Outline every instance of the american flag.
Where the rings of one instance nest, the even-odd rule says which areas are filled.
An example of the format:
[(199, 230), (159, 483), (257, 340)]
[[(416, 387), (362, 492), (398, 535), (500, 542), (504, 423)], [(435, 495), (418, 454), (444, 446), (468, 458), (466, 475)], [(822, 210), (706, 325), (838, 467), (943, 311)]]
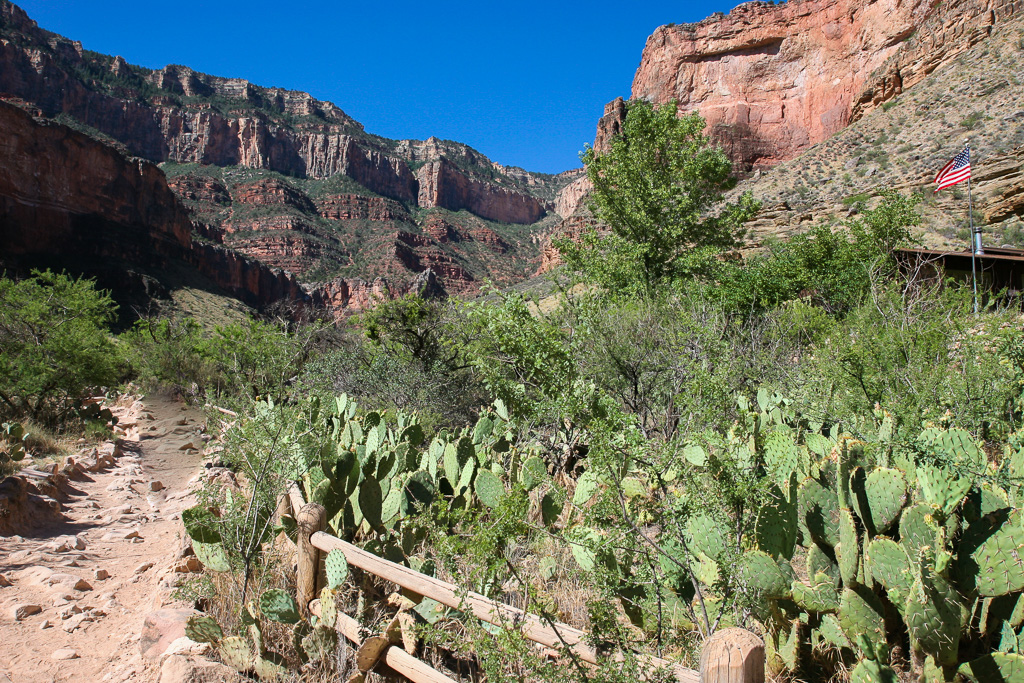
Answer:
[(966, 147), (945, 165), (935, 178), (934, 182), (938, 185), (934, 191), (936, 193), (940, 190), (951, 186), (970, 178), (970, 147)]

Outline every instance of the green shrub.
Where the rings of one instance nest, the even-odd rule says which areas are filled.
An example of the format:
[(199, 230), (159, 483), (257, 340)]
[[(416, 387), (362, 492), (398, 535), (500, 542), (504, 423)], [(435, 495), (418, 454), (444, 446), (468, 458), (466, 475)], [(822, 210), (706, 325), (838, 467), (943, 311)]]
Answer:
[(18, 281), (0, 277), (0, 415), (16, 418), (27, 417), (49, 426), (57, 426), (71, 417), (79, 401), (90, 389), (118, 384), (125, 370), (123, 358), (108, 331), (108, 325), (113, 322), (116, 306), (107, 293), (96, 290), (93, 281), (47, 272), (34, 271), (31, 277)]

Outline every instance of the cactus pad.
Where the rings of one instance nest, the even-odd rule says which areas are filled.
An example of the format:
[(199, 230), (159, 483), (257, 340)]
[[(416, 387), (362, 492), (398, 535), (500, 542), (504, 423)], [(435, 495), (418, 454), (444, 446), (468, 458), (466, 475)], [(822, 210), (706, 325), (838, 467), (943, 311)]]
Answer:
[(798, 492), (799, 510), (809, 532), (814, 540), (828, 547), (834, 547), (839, 541), (839, 509), (838, 500), (835, 492), (822, 486), (817, 480), (808, 478), (800, 485)]
[(349, 577), (349, 566), (346, 557), (341, 549), (333, 549), (327, 555), (325, 559), (325, 568), (328, 587), (334, 589), (340, 588)]
[(531, 491), (545, 481), (547, 477), (547, 469), (543, 459), (537, 456), (533, 456), (523, 462), (519, 478), (523, 488), (527, 491)]
[(261, 681), (277, 681), (282, 679), (287, 673), (287, 661), (284, 657), (277, 653), (267, 651), (256, 657), (254, 664), (254, 670)]
[(737, 574), (738, 579), (749, 590), (764, 598), (786, 599), (790, 598), (793, 583), (790, 577), (783, 573), (775, 559), (760, 550), (750, 550), (743, 554)]
[(336, 602), (338, 591), (329, 587), (325, 587), (321, 590), (320, 597), (320, 623), (329, 628), (334, 628), (337, 618), (337, 602)]
[(367, 478), (361, 483), (358, 497), (359, 507), (365, 520), (372, 529), (379, 529), (382, 525), (382, 493), (380, 485), (374, 478)]
[(799, 581), (793, 581), (791, 588), (794, 602), (804, 610), (814, 612), (830, 612), (837, 611), (839, 607), (839, 594), (828, 575), (820, 573), (814, 577), (813, 585), (809, 586)]
[(956, 590), (940, 575), (933, 571), (934, 558), (931, 549), (926, 548), (921, 550), (915, 579), (906, 602), (903, 614), (913, 647), (933, 656), (941, 665), (955, 664), (960, 637), (960, 603)]
[(972, 680), (984, 683), (990, 681), (1001, 681), (1007, 683), (1021, 683), (1024, 679), (1024, 655), (996, 652), (981, 657), (960, 667), (959, 672)]
[(902, 605), (909, 595), (913, 580), (913, 575), (911, 571), (911, 562), (904, 547), (888, 538), (881, 537), (873, 539), (868, 546), (866, 557), (866, 564), (872, 577), (887, 590), (890, 600), (897, 605)]
[(916, 558), (921, 547), (933, 547), (940, 529), (931, 515), (932, 510), (926, 505), (919, 503), (904, 509), (901, 515), (899, 528), (901, 537), (900, 541), (907, 551), (911, 558)]
[(316, 627), (307, 635), (301, 641), (301, 648), (308, 658), (310, 662), (317, 663), (332, 655), (337, 644), (337, 635), (333, 628), (321, 627)]
[(764, 442), (764, 453), (765, 465), (772, 480), (781, 488), (787, 488), (790, 478), (798, 469), (798, 457), (797, 448), (792, 435), (788, 429), (778, 429), (768, 434)]
[(855, 587), (846, 587), (841, 597), (838, 618), (839, 623), (846, 636), (852, 641), (856, 641), (860, 635), (864, 635), (871, 639), (885, 639), (882, 602), (867, 586), (860, 585)]
[(197, 541), (193, 541), (192, 546), (195, 555), (206, 568), (212, 571), (221, 572), (227, 572), (231, 569), (229, 560), (226, 551), (221, 543), (204, 543)]
[(578, 479), (572, 501), (575, 506), (581, 506), (590, 501), (598, 490), (598, 480), (595, 472), (588, 470)]
[(806, 567), (807, 576), (812, 577), (819, 573), (824, 573), (830, 577), (834, 585), (838, 587), (840, 584), (840, 576), (838, 566), (818, 544), (812, 542), (807, 554)]
[(248, 643), (244, 638), (236, 636), (231, 636), (223, 639), (220, 643), (219, 650), (221, 660), (224, 664), (242, 673), (244, 673), (251, 669), (253, 664), (253, 653)]
[(483, 504), (492, 509), (498, 506), (505, 495), (505, 488), (503, 483), (500, 478), (488, 470), (480, 470), (477, 474), (474, 490), (477, 496)]
[(850, 509), (840, 509), (839, 514), (840, 542), (835, 548), (842, 580), (845, 585), (850, 585), (856, 582), (859, 565), (861, 549), (855, 521)]
[(405, 483), (405, 490), (407, 493), (407, 500), (412, 504), (420, 506), (429, 506), (432, 502), (436, 494), (436, 487), (434, 479), (426, 470), (418, 470), (411, 475)]
[[(863, 496), (866, 506), (860, 505), (858, 511), (872, 535), (885, 533), (899, 517), (901, 512), (907, 501), (907, 483), (904, 474), (897, 469), (876, 468), (867, 475), (864, 484)], [(861, 502), (861, 495), (856, 498)]]
[(719, 559), (723, 554), (727, 546), (729, 531), (725, 523), (721, 518), (707, 514), (701, 513), (693, 516), (688, 520), (687, 531), (692, 543), (701, 553), (714, 560)]
[(473, 482), (473, 478), (477, 467), (477, 463), (475, 459), (471, 459), (465, 463), (459, 478), (455, 487), (455, 492), (460, 495), (469, 490)]
[(288, 593), (280, 589), (269, 589), (260, 596), (259, 603), (263, 616), (272, 621), (285, 624), (294, 624), (300, 620), (297, 603)]
[(206, 615), (193, 615), (188, 618), (185, 628), (185, 635), (194, 642), (215, 644), (223, 638), (223, 632), (217, 621), (213, 617)]
[(1024, 587), (1024, 531), (1020, 511), (1015, 511), (1008, 520), (973, 553), (972, 557), (978, 568), (976, 586), (979, 594), (983, 596), (998, 596), (1017, 591)]
[(549, 526), (555, 523), (562, 511), (563, 505), (559, 497), (553, 492), (547, 492), (541, 500), (541, 508), (542, 518), (545, 524)]
[(795, 546), (797, 533), (797, 512), (796, 505), (787, 500), (777, 486), (772, 485), (769, 499), (759, 512), (755, 526), (755, 537), (758, 547), (774, 557), (792, 558)]
[(878, 662), (864, 659), (860, 661), (850, 674), (849, 683), (899, 683), (899, 678), (895, 670), (888, 666)]
[(843, 631), (836, 616), (832, 614), (826, 614), (822, 616), (819, 630), (823, 638), (837, 647), (852, 647), (851, 642), (847, 637)]

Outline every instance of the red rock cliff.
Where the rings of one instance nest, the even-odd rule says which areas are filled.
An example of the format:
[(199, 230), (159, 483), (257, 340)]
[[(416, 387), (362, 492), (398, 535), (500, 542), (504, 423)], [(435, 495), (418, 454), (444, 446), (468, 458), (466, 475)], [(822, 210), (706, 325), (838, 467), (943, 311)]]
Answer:
[[(503, 223), (535, 222), (543, 213), (533, 189), (544, 190), (550, 179), (491, 162), (467, 146), (431, 138), (426, 141), (392, 141), (366, 134), (361, 125), (332, 103), (321, 101), (306, 93), (257, 86), (245, 80), (215, 77), (174, 64), (155, 71), (129, 65), (121, 58), (86, 53), (80, 44), (40, 29), (21, 9), (5, 0), (0, 0), (0, 94), (30, 102), (50, 117), (63, 113), (123, 144), (131, 154), (157, 162), (169, 161), (267, 169), (298, 177), (325, 178), (342, 173), (377, 194), (414, 204), (420, 196), (436, 202), (424, 205), (467, 210)], [(440, 162), (444, 157), (469, 159), (484, 175), (467, 172), (454, 165), (445, 169), (444, 185), (461, 189), (441, 192), (424, 191), (409, 164), (423, 161)], [(114, 78), (115, 87), (105, 85)]]
[[(792, 0), (777, 5), (761, 2), (744, 2), (725, 16), (718, 14), (695, 24), (661, 26), (649, 37), (633, 82), (632, 97), (662, 103), (677, 98), (683, 110), (698, 110), (708, 122), (710, 132), (744, 171), (790, 159), (842, 129), (875, 106), (901, 92), (988, 35), (989, 26), (1021, 11), (1022, 0), (949, 0), (940, 3), (929, 0)], [(606, 111), (595, 146), (602, 144), (602, 131), (611, 132), (615, 126), (614, 111)]]

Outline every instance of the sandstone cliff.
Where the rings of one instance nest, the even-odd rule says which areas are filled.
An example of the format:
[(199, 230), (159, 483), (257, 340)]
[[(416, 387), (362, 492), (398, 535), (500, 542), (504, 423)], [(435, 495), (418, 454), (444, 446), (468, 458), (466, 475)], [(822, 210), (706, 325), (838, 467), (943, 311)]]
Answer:
[[(467, 146), (432, 138), (425, 141), (395, 141), (372, 136), (334, 104), (317, 100), (307, 93), (260, 87), (241, 79), (219, 78), (173, 64), (157, 71), (129, 65), (124, 60), (83, 50), (81, 45), (41, 29), (19, 8), (5, 0), (0, 0), (0, 94), (33, 104), (46, 116), (64, 115), (123, 144), (131, 154), (153, 161), (258, 168), (302, 178), (326, 178), (343, 174), (371, 192), (411, 204), (468, 211), (502, 223), (532, 223), (538, 221), (560, 186), (557, 178), (495, 164)], [(435, 173), (419, 178), (409, 165), (430, 164)]]
[[(718, 14), (696, 24), (660, 26), (648, 39), (632, 87), (632, 96), (660, 103), (676, 98), (684, 111), (697, 109), (708, 122), (710, 132), (743, 170), (769, 166), (794, 157), (846, 127), (872, 109), (915, 84), (987, 36), (992, 26), (1022, 12), (1022, 0), (954, 0), (938, 3), (928, 0), (792, 0), (779, 4), (752, 2), (741, 4), (725, 16)], [(597, 145), (614, 130), (616, 109), (612, 108), (602, 120)]]

